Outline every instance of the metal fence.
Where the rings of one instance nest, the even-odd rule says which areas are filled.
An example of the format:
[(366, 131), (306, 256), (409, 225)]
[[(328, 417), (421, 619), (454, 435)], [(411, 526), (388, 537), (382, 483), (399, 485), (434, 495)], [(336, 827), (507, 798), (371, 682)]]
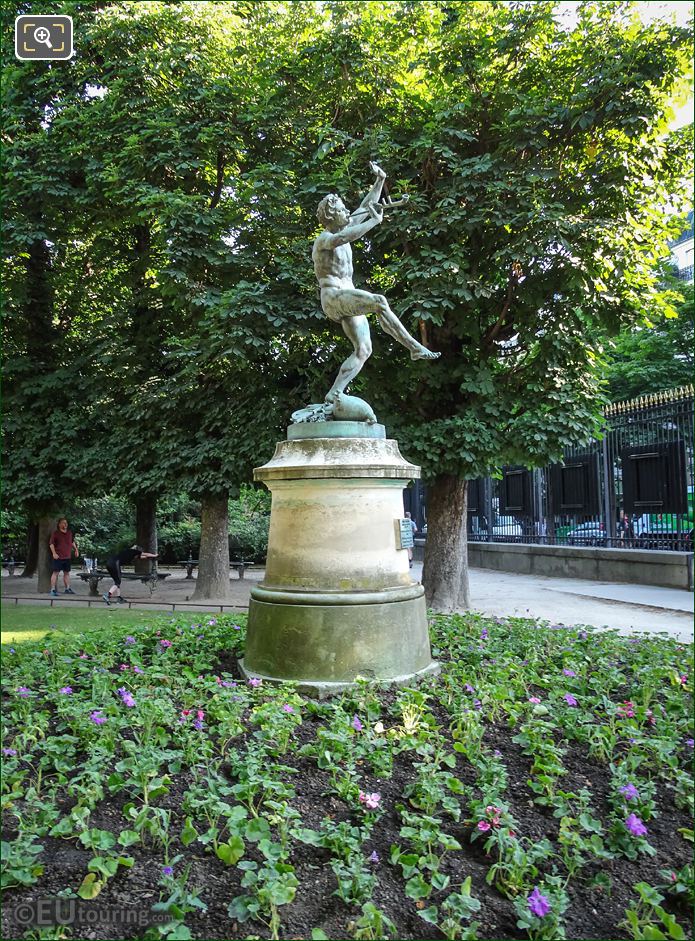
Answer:
[[(504, 467), (501, 479), (487, 478), (469, 481), (468, 512), (468, 537), (470, 541), (503, 542), (693, 551), (693, 485), (694, 479), (693, 390), (691, 386), (612, 405), (607, 411), (604, 437), (581, 447), (566, 449), (563, 463), (532, 471), (523, 467)], [(425, 521), (421, 495), (413, 515), (422, 530)]]

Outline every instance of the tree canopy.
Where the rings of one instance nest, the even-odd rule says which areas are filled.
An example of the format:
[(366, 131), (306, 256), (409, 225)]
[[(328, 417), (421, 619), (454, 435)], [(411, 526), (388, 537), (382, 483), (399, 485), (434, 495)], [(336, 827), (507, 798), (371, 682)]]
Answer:
[[(408, 193), (409, 207), (390, 217), (357, 248), (356, 271), (371, 290), (385, 293), (408, 329), (443, 357), (435, 364), (412, 364), (388, 336), (375, 336), (375, 355), (353, 386), (373, 404), (409, 457), (421, 463), (442, 516), (429, 530), (456, 531), (447, 548), (431, 535), (429, 573), (444, 569), (444, 553), (458, 559), (439, 594), (459, 601), (465, 580), (460, 520), (466, 480), (504, 463), (540, 464), (596, 430), (602, 402), (603, 337), (672, 310), (672, 295), (663, 289), (656, 269), (678, 229), (689, 189), (691, 134), (669, 131), (670, 105), (688, 77), (693, 31), (661, 21), (646, 26), (633, 2), (581, 3), (575, 24), (560, 19), (555, 2), (463, 2), (123, 3), (8, 4), (2, 13), (5, 80), (7, 352), (6, 492), (14, 505), (45, 507), (88, 493), (115, 491), (135, 497), (184, 490), (218, 498), (245, 480), (268, 455), (294, 408), (322, 398), (348, 348), (320, 312), (309, 256), (319, 198), (333, 190), (355, 205), (369, 184), (368, 161), (376, 158), (387, 171), (391, 194)], [(65, 12), (74, 16), (76, 56), (69, 63), (17, 62), (12, 55), (12, 23), (18, 12)]]

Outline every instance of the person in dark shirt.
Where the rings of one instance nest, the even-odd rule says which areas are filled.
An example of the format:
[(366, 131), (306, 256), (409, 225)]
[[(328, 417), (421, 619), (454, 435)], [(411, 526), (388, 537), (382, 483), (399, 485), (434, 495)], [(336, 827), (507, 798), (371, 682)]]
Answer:
[(122, 578), (121, 571), (121, 565), (130, 565), (137, 559), (154, 559), (159, 558), (157, 554), (145, 552), (141, 547), (135, 545), (107, 558), (105, 566), (112, 578), (114, 583), (108, 592), (104, 593), (102, 596), (107, 605), (110, 605), (112, 598), (117, 599), (120, 604), (126, 600), (120, 595), (120, 587)]
[(75, 594), (70, 585), (71, 557), (73, 548), (76, 556), (80, 554), (72, 532), (68, 527), (68, 520), (63, 517), (58, 520), (56, 529), (50, 538), (49, 547), (52, 557), (51, 587), (50, 594), (54, 597), (58, 597), (57, 586), (58, 573), (62, 571), (63, 575), (64, 589), (64, 594)]

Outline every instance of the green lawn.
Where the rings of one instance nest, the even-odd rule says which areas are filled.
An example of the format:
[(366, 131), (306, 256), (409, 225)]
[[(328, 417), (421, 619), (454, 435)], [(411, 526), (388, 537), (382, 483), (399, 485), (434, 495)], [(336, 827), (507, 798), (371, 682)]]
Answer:
[[(25, 605), (3, 604), (0, 609), (2, 621), (0, 639), (2, 643), (14, 643), (37, 640), (49, 633), (54, 634), (78, 633), (93, 629), (102, 629), (106, 631), (150, 623), (166, 614), (166, 612), (111, 608), (92, 608), (86, 609), (64, 608), (52, 608), (34, 605)], [(189, 623), (195, 623), (207, 613), (203, 611), (177, 613), (176, 617)]]

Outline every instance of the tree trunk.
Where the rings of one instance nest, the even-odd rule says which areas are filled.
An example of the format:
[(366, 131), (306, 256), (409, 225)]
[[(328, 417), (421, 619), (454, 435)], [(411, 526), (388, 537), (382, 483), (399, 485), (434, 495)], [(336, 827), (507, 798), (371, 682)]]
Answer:
[(228, 597), (230, 570), (229, 565), (228, 513), (228, 495), (205, 495), (202, 500), (201, 521), (201, 534), (198, 572), (195, 591), (192, 597), (193, 601), (209, 600), (222, 601)]
[(428, 604), (433, 610), (441, 612), (456, 612), (470, 608), (467, 550), (467, 481), (451, 475), (438, 475), (428, 490), (427, 517), (428, 528), (423, 573), (423, 583)]
[[(157, 499), (155, 495), (150, 494), (136, 498), (136, 543), (147, 552), (157, 553), (158, 549), (156, 510)], [(147, 574), (151, 569), (152, 559), (139, 559), (134, 561), (134, 570), (136, 574)]]
[(50, 589), (50, 581), (52, 569), (51, 564), (53, 557), (49, 549), (49, 543), (51, 536), (56, 529), (57, 519), (55, 516), (43, 516), (39, 518), (38, 527), (38, 544), (37, 559), (38, 581), (37, 588), (38, 592), (48, 592)]
[(25, 565), (21, 577), (31, 578), (36, 574), (38, 561), (38, 523), (32, 522), (28, 524), (27, 531), (26, 548)]

